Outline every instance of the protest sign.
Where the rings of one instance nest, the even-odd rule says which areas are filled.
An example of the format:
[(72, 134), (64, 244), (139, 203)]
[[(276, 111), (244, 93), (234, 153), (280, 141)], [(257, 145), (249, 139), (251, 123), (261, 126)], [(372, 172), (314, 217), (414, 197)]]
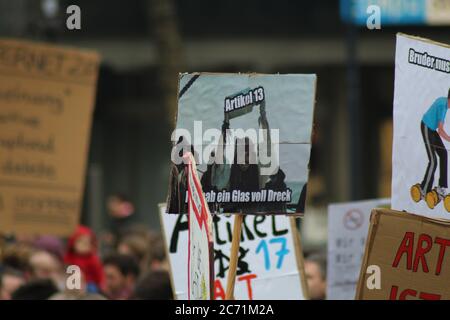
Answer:
[(447, 191), (448, 183), (448, 156), (450, 124), (446, 116), (450, 103), (450, 46), (433, 42), (429, 40), (398, 34), (397, 39), (395, 79), (393, 153), (392, 188), (392, 208), (396, 210), (404, 210), (436, 218), (450, 218), (450, 198)]
[(187, 213), (184, 168), (181, 157), (186, 152), (192, 152), (196, 160), (203, 190), (212, 213), (281, 214), (291, 213), (298, 214), (304, 213), (310, 151), (316, 76), (312, 75), (214, 74), (206, 73), (180, 74), (179, 85), (178, 112), (176, 129), (172, 136), (174, 147), (172, 151), (172, 164), (168, 202), (168, 213)]
[[(242, 237), (239, 250), (239, 257), (237, 267), (237, 279), (234, 294), (234, 299), (241, 300), (288, 299), (294, 300), (304, 299), (306, 295), (305, 279), (296, 263), (296, 252), (294, 247), (292, 229), (286, 216), (244, 216), (242, 227)], [(171, 268), (172, 282), (177, 299), (187, 299), (187, 267), (185, 262), (187, 258), (188, 224), (186, 215), (171, 215), (165, 214), (166, 209), (165, 205), (160, 205), (160, 215)], [(233, 222), (236, 216), (213, 215), (214, 261), (215, 280), (214, 285), (215, 299), (225, 299), (226, 280), (228, 276), (229, 260), (229, 255), (231, 248)], [(301, 254), (297, 257), (302, 260), (303, 256)]]
[(450, 222), (446, 220), (429, 218), (408, 213), (383, 209), (375, 209), (372, 213), (368, 237), (357, 290), (356, 299), (401, 300), (417, 299), (424, 300), (450, 300), (450, 289), (446, 284), (450, 281), (450, 266), (447, 259), (448, 253), (446, 249), (450, 244)]
[(369, 224), (370, 216), (372, 209), (380, 207), (385, 207), (390, 205), (390, 199), (379, 199), (375, 200), (359, 201), (349, 203), (331, 204), (328, 209), (328, 248), (327, 271), (327, 300), (353, 300), (355, 296), (357, 284), (361, 266)]
[(212, 288), (214, 279), (213, 268), (213, 248), (211, 216), (198, 179), (195, 161), (191, 153), (187, 153), (184, 157), (187, 161), (188, 209), (189, 212), (188, 217), (189, 232), (188, 251), (188, 296), (189, 300), (210, 300), (213, 295)]
[(67, 235), (71, 233), (79, 222), (80, 210), (84, 186), (85, 168), (98, 73), (99, 57), (96, 53), (31, 42), (0, 39), (0, 231), (5, 232)]

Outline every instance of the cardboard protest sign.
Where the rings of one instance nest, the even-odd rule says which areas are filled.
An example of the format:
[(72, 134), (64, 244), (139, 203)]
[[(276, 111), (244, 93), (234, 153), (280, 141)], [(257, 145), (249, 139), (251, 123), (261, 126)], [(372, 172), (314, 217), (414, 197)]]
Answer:
[(189, 300), (210, 300), (213, 295), (212, 292), (214, 278), (213, 269), (213, 248), (211, 216), (198, 179), (195, 161), (191, 153), (187, 153), (184, 157), (187, 163), (188, 201), (189, 212), (188, 217), (189, 233), (188, 250), (188, 296)]
[(395, 77), (393, 154), (392, 187), (392, 209), (403, 210), (437, 218), (450, 218), (450, 198), (448, 194), (448, 150), (450, 146), (450, 122), (446, 112), (450, 106), (450, 46), (419, 38), (398, 34), (397, 39)]
[(353, 300), (355, 296), (357, 284), (361, 267), (369, 225), (370, 215), (373, 208), (390, 206), (390, 199), (378, 199), (374, 200), (359, 201), (347, 203), (331, 204), (328, 209), (328, 248), (327, 271), (327, 300)]
[[(245, 216), (242, 228), (242, 237), (240, 245), (236, 284), (234, 294), (235, 299), (242, 300), (287, 299), (291, 300), (304, 299), (306, 288), (302, 287), (301, 276), (297, 267), (291, 227), (288, 218), (283, 216)], [(166, 209), (165, 205), (160, 205), (160, 215), (171, 268), (172, 282), (177, 299), (187, 299), (187, 267), (185, 262), (187, 258), (187, 248), (188, 228), (187, 215), (165, 215)], [(215, 280), (214, 285), (214, 299), (225, 299), (225, 286), (228, 276), (229, 254), (231, 247), (234, 216), (213, 215), (214, 261)]]
[(450, 290), (448, 284), (450, 280), (450, 268), (447, 249), (450, 244), (450, 222), (445, 220), (428, 218), (403, 212), (381, 209), (375, 209), (372, 214), (367, 243), (357, 290), (356, 299), (403, 300), (417, 299), (424, 300), (450, 300)]
[(186, 152), (192, 152), (196, 159), (203, 190), (212, 213), (264, 213), (269, 214), (304, 213), (306, 191), (311, 144), (311, 137), (316, 76), (312, 75), (212, 74), (208, 73), (180, 74), (179, 83), (178, 113), (176, 129), (173, 134), (172, 166), (168, 202), (168, 213), (187, 213), (185, 176), (181, 156)]
[(99, 56), (93, 52), (83, 51), (31, 42), (0, 39), (0, 231), (5, 232), (69, 235), (78, 224), (84, 183), (86, 160), (99, 66)]

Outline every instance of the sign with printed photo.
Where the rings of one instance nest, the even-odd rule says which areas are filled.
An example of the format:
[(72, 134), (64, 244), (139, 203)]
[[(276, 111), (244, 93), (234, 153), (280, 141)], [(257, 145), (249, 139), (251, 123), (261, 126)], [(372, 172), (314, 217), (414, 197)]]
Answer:
[(304, 212), (310, 154), (316, 75), (212, 74), (208, 73), (180, 74), (177, 125), (172, 137), (174, 145), (171, 156), (172, 162), (168, 203), (168, 213), (187, 213), (185, 168), (182, 162), (182, 155), (186, 152), (191, 152), (195, 158), (203, 190), (212, 213), (289, 214), (300, 214)]

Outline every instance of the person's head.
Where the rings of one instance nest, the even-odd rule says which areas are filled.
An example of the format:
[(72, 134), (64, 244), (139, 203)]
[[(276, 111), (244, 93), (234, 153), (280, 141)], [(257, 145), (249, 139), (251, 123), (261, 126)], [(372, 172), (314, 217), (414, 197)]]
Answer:
[(30, 256), (33, 252), (33, 248), (30, 245), (21, 243), (13, 243), (5, 246), (5, 247), (2, 253), (2, 265), (8, 267), (18, 270), (26, 274), (28, 274), (30, 270), (29, 261)]
[(137, 261), (132, 257), (128, 255), (118, 254), (113, 254), (106, 257), (103, 261), (105, 277), (104, 291), (107, 296), (112, 298), (116, 297), (127, 298), (124, 294), (131, 294), (139, 274), (139, 267)]
[(53, 281), (49, 279), (39, 279), (37, 280), (33, 280), (23, 285), (16, 290), (12, 295), (12, 300), (45, 300), (50, 298), (50, 297), (58, 292), (57, 288)]
[(110, 196), (109, 196), (107, 200), (107, 206), (109, 214), (114, 218), (121, 219), (121, 218), (125, 218), (129, 216), (133, 213), (135, 209), (133, 204), (129, 198), (123, 194), (114, 194)]
[(123, 237), (119, 242), (117, 247), (117, 251), (119, 254), (128, 255), (134, 258), (139, 264), (142, 270), (148, 255), (149, 249), (149, 240), (147, 236), (143, 236), (138, 234), (131, 234)]
[(305, 272), (308, 284), (310, 298), (313, 300), (321, 300), (325, 299), (326, 295), (326, 257), (322, 254), (316, 253), (318, 254), (312, 254), (306, 258), (305, 263)]
[(87, 256), (96, 253), (96, 240), (95, 235), (90, 228), (83, 226), (78, 226), (78, 227), (72, 236), (68, 239), (67, 252), (69, 254), (74, 254), (82, 256)]
[(132, 298), (138, 300), (171, 300), (174, 298), (170, 280), (169, 272), (163, 270), (149, 271), (145, 276), (140, 279), (136, 285)]
[(166, 253), (163, 236), (159, 233), (152, 233), (150, 236), (150, 242), (148, 260), (148, 268), (151, 270), (164, 270), (169, 271), (169, 266), (167, 258)]
[(61, 262), (57, 257), (50, 253), (43, 250), (39, 250), (31, 254), (29, 263), (31, 270), (31, 277), (34, 279), (51, 279), (58, 283), (60, 282), (64, 275), (63, 266)]
[(46, 235), (44, 236), (40, 236), (35, 239), (32, 244), (32, 245), (35, 249), (42, 250), (46, 251), (50, 253), (60, 261), (62, 262), (63, 261), (64, 251), (64, 245), (61, 239), (57, 237)]
[(0, 300), (11, 300), (13, 293), (21, 286), (25, 283), (25, 278), (22, 272), (11, 268), (5, 268), (0, 274)]

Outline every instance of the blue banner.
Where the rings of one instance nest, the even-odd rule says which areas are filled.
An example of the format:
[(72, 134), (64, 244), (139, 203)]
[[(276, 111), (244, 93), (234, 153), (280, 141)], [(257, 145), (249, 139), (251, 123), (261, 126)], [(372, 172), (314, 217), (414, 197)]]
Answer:
[(368, 10), (371, 5), (375, 5), (380, 8), (381, 20), (381, 25), (420, 25), (427, 24), (427, 0), (341, 0), (340, 4), (341, 18), (346, 22), (358, 25), (365, 26), (369, 17), (373, 14), (373, 10)]

